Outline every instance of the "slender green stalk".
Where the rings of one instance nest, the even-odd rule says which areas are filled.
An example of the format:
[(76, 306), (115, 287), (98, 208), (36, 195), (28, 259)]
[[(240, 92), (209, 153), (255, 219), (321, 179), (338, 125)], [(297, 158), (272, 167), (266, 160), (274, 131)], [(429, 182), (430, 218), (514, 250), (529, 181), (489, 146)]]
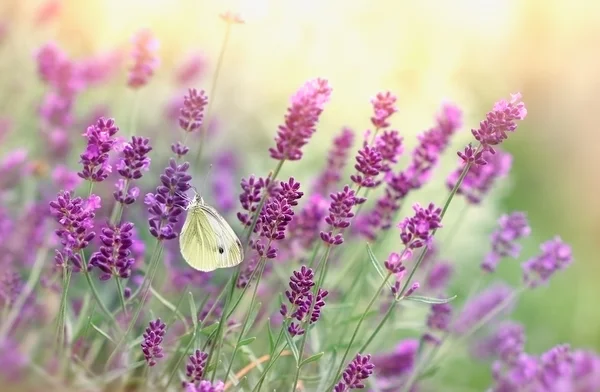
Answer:
[(367, 315), (371, 308), (379, 297), (381, 293), (386, 286), (388, 281), (393, 274), (389, 271), (385, 278), (375, 294), (371, 299), (365, 310), (361, 316), (348, 344), (340, 362), (340, 364), (337, 370), (334, 374), (334, 380), (333, 384), (328, 390), (332, 389), (334, 386), (336, 381), (339, 377), (345, 364), (346, 359), (357, 335)]
[(287, 345), (287, 341), (284, 345), (277, 356), (274, 357), (275, 352), (279, 344), (283, 338), (284, 333), (286, 328), (285, 323), (283, 323), (279, 334), (277, 338), (269, 355), (269, 361), (266, 366), (259, 379), (256, 386), (253, 388), (252, 392), (256, 391), (260, 391), (263, 383), (266, 378), (268, 372), (274, 364), (286, 347)]
[(57, 350), (59, 354), (59, 358), (62, 354), (64, 346), (65, 331), (64, 330), (66, 322), (66, 312), (68, 293), (72, 272), (72, 268), (71, 268), (64, 264), (63, 269), (63, 287), (57, 320), (56, 331), (56, 336)]
[[(110, 220), (110, 224), (114, 225), (118, 222), (120, 222), (123, 210), (124, 207), (122, 203), (117, 201), (113, 207), (111, 214)], [(124, 195), (126, 195), (128, 191), (130, 183), (129, 180), (130, 179), (126, 179), (124, 185), (123, 191)]]
[[(230, 359), (228, 368), (223, 379), (227, 380), (235, 359), (235, 357), (239, 348), (239, 344), (243, 338), (246, 332), (250, 318), (252, 314), (257, 294), (258, 287), (260, 283), (261, 278), (263, 274), (267, 258), (263, 256), (260, 260), (257, 269), (260, 270), (258, 274), (257, 280), (254, 285), (254, 288), (249, 307), (248, 312), (247, 312), (237, 341)], [(267, 245), (267, 249), (270, 247)]]
[(166, 392), (169, 386), (173, 379), (184, 357), (186, 356), (196, 339), (197, 334), (201, 324), (199, 322), (195, 328), (185, 349), (179, 356), (174, 366), (172, 371), (169, 376), (167, 383), (164, 389)]
[(115, 355), (116, 355), (135, 325), (138, 319), (144, 304), (150, 291), (150, 287), (154, 278), (156, 271), (157, 271), (161, 253), (162, 253), (162, 245), (161, 241), (157, 240), (153, 253), (152, 253), (150, 265), (148, 270), (148, 274), (146, 274), (141, 285), (142, 296), (139, 303), (136, 308), (125, 332), (123, 333), (121, 338), (107, 360), (104, 368), (107, 369)]
[(209, 98), (206, 113), (205, 120), (200, 129), (201, 134), (200, 138), (201, 138), (198, 152), (195, 158), (195, 163), (197, 166), (201, 158), (206, 136), (206, 129), (210, 124), (210, 117), (212, 113), (212, 108), (217, 84), (222, 68), (224, 57), (231, 33), (232, 27), (232, 22), (226, 22), (226, 28), (219, 54), (216, 65), (215, 73), (212, 80), (208, 98)]
[(124, 296), (124, 292), (121, 281), (120, 277), (116, 276), (115, 275), (115, 279), (117, 287), (118, 294), (122, 310), (125, 316), (127, 316), (127, 312), (125, 300)]
[(398, 302), (398, 301), (395, 300), (390, 306), (388, 310), (371, 335), (359, 350), (359, 352), (365, 352), (367, 348), (382, 328), (383, 326), (391, 316), (393, 312), (394, 308)]
[(88, 265), (83, 250), (80, 250), (80, 254), (82, 261), (83, 267), (82, 271), (85, 277), (89, 287), (95, 300), (102, 310), (109, 318), (114, 324), (118, 329), (119, 327), (118, 323), (113, 315), (103, 302), (96, 288), (91, 275), (89, 271)]
[(133, 102), (130, 119), (129, 127), (128, 132), (125, 133), (129, 136), (133, 136), (136, 132), (137, 121), (138, 117), (141, 98), (140, 92), (136, 89), (134, 92)]

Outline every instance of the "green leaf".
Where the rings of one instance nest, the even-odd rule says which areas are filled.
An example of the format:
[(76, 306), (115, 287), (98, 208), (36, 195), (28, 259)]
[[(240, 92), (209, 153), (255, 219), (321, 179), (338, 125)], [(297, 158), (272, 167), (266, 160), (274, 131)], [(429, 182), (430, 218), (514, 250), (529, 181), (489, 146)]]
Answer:
[(250, 330), (256, 319), (258, 315), (260, 308), (263, 304), (260, 302), (256, 302), (251, 310), (250, 316), (248, 320), (248, 322), (246, 326), (246, 330), (245, 330), (240, 333), (244, 334), (249, 330)]
[[(377, 272), (383, 280), (386, 280), (387, 275), (383, 269), (382, 268), (374, 253), (373, 252), (369, 243), (367, 243), (367, 251), (369, 258), (369, 259), (376, 270)], [(392, 285), (389, 280), (388, 278), (387, 281), (387, 285), (392, 288)]]
[(452, 301), (458, 297), (455, 295), (451, 297), (447, 298), (438, 298), (430, 297), (415, 295), (411, 295), (402, 299), (406, 300), (423, 303), (428, 304), (443, 304), (448, 303)]
[(110, 335), (101, 329), (93, 323), (91, 323), (91, 327), (97, 331), (97, 332), (110, 341), (110, 342), (115, 343), (115, 342)]
[(300, 363), (300, 367), (302, 367), (307, 364), (313, 362), (318, 361), (324, 354), (324, 352), (320, 352), (316, 354), (315, 354), (304, 360)]
[(100, 379), (102, 383), (107, 384), (127, 374), (133, 370), (138, 368), (146, 364), (146, 360), (142, 360), (137, 362), (126, 368), (122, 368), (116, 369), (107, 373)]
[(285, 332), (284, 330), (284, 335), (295, 359), (298, 365), (299, 361), (300, 356), (297, 347), (293, 341), (293, 339), (289, 333), (286, 328)]
[(190, 312), (192, 319), (194, 330), (196, 330), (198, 322), (197, 310), (193, 296), (192, 292), (188, 292), (188, 301), (189, 299)]
[(209, 336), (214, 332), (216, 331), (219, 325), (219, 322), (215, 322), (215, 323), (203, 328), (199, 331), (202, 335)]
[(240, 347), (245, 346), (250, 344), (256, 340), (256, 337), (252, 337), (241, 340), (238, 344), (237, 347)]
[[(356, 322), (361, 319), (362, 315), (362, 312), (361, 314), (356, 315), (345, 320), (341, 321), (337, 324), (338, 328), (340, 326), (344, 326), (344, 325)], [(365, 319), (368, 319), (375, 316), (380, 314), (381, 313), (379, 310), (375, 309), (370, 311), (365, 315)]]
[(271, 321), (269, 317), (267, 320), (267, 328), (269, 343), (269, 352), (274, 352), (274, 347), (275, 341), (272, 329), (271, 328)]

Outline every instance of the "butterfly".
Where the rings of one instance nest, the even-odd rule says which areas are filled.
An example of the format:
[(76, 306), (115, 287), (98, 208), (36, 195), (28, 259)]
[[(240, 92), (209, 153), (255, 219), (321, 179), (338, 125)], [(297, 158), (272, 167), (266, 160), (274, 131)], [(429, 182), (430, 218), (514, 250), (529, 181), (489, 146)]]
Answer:
[(202, 197), (197, 192), (185, 208), (188, 212), (179, 239), (181, 253), (185, 261), (193, 268), (200, 271), (207, 272), (220, 268), (227, 268), (235, 266), (241, 263), (243, 259), (243, 250), (240, 240), (226, 220), (212, 207), (205, 203)]

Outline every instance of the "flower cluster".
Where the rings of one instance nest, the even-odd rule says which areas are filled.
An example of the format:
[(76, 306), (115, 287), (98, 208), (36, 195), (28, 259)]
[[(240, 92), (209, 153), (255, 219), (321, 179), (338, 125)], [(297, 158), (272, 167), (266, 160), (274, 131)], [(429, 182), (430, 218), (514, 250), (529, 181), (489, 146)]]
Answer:
[(156, 54), (159, 45), (157, 41), (149, 30), (142, 30), (133, 36), (132, 41), (133, 45), (132, 50), (133, 63), (130, 69), (128, 80), (128, 84), (132, 89), (137, 89), (147, 84), (159, 64), (159, 60)]
[(166, 331), (166, 325), (159, 319), (150, 322), (143, 335), (143, 341), (141, 344), (142, 351), (149, 366), (153, 366), (156, 364), (156, 360), (161, 358), (164, 356), (161, 344)]
[[(352, 174), (351, 179), (357, 186), (367, 188), (373, 188), (377, 186), (381, 183), (380, 180), (376, 180), (376, 179), (383, 167), (383, 158), (381, 152), (376, 147), (372, 147), (366, 145), (357, 152), (355, 168), (357, 170), (357, 174)], [(359, 205), (366, 200), (367, 199), (361, 199)]]
[(371, 119), (372, 124), (378, 129), (386, 128), (390, 126), (388, 120), (393, 114), (397, 112), (396, 102), (397, 100), (396, 96), (391, 93), (390, 91), (378, 93), (375, 97), (370, 100), (372, 104), (374, 113)]
[(344, 228), (349, 227), (351, 218), (355, 216), (352, 209), (356, 203), (356, 193), (346, 185), (341, 192), (333, 193), (330, 196), (332, 200), (329, 209), (329, 214), (325, 219), (326, 223), (330, 226), (330, 231), (321, 231), (320, 236), (323, 241), (330, 245), (340, 245), (345, 241), (341, 232)]
[(196, 350), (193, 354), (189, 356), (188, 363), (186, 367), (186, 376), (191, 384), (198, 384), (203, 378), (208, 358), (208, 354), (200, 351), (201, 350)]
[[(453, 332), (461, 335), (470, 331), (476, 324), (489, 315), (494, 314), (494, 319), (495, 320), (500, 316), (508, 314), (514, 304), (512, 300), (513, 290), (509, 287), (503, 284), (497, 284), (488, 288), (474, 297), (468, 300), (461, 311), (456, 320), (453, 327)], [(495, 313), (494, 312), (500, 309), (503, 311)]]
[(329, 101), (331, 93), (331, 89), (327, 81), (323, 79), (316, 79), (307, 82), (296, 93), (291, 99), (291, 105), (286, 115), (284, 124), (280, 126), (275, 141), (277, 146), (269, 149), (271, 157), (278, 160), (299, 160), (302, 156), (302, 148), (316, 130), (316, 125), (325, 104)]
[(133, 244), (132, 237), (134, 225), (132, 222), (126, 222), (119, 225), (104, 227), (101, 231), (100, 239), (102, 244), (98, 252), (95, 252), (90, 259), (90, 265), (99, 268), (102, 273), (99, 280), (107, 280), (114, 276), (116, 278), (129, 278), (134, 261), (130, 249)]
[(354, 143), (355, 134), (350, 128), (343, 128), (340, 133), (334, 138), (332, 146), (328, 154), (327, 165), (316, 181), (314, 188), (315, 192), (325, 196), (329, 192), (338, 184), (342, 177), (341, 173), (347, 162), (350, 149)]
[(409, 250), (417, 249), (429, 245), (435, 231), (442, 227), (441, 222), (441, 216), (442, 210), (431, 203), (424, 209), (420, 204), (416, 203), (413, 207), (415, 214), (413, 217), (408, 217), (401, 221), (398, 226), (401, 231), (400, 238), (405, 248)]
[(494, 105), (493, 110), (487, 113), (485, 120), (481, 121), (478, 129), (473, 129), (472, 133), (476, 140), (480, 142), (483, 147), (493, 153), (494, 151), (492, 146), (498, 145), (509, 137), (507, 132), (514, 132), (517, 127), (516, 120), (522, 120), (527, 116), (527, 111), (524, 104), (521, 100), (521, 93), (511, 94), (510, 101), (501, 100)]
[(343, 373), (342, 378), (334, 388), (334, 392), (345, 392), (354, 389), (361, 389), (365, 387), (363, 383), (373, 372), (374, 367), (375, 367), (371, 361), (371, 355), (365, 355), (357, 354), (355, 358), (352, 360)]
[(161, 184), (156, 189), (156, 193), (148, 193), (145, 198), (145, 203), (151, 216), (149, 219), (150, 233), (159, 240), (171, 240), (177, 237), (174, 227), (186, 206), (185, 194), (191, 187), (189, 183), (192, 177), (187, 173), (189, 166), (188, 162), (178, 165), (174, 159), (170, 159), (169, 164), (160, 178)]
[(302, 327), (302, 323), (307, 321), (311, 324), (315, 323), (320, 317), (321, 308), (325, 306), (324, 298), (328, 295), (328, 291), (319, 288), (315, 299), (311, 290), (315, 284), (313, 270), (303, 265), (300, 270), (293, 272), (289, 284), (290, 290), (286, 290), (285, 294), (291, 306), (289, 309), (286, 304), (282, 304), (280, 310), (281, 315), (287, 319), (296, 319), (289, 323), (288, 330), (291, 336), (301, 335), (306, 332)]
[(180, 110), (179, 123), (180, 128), (187, 132), (193, 132), (199, 130), (202, 126), (204, 118), (204, 109), (208, 102), (208, 98), (203, 90), (198, 91), (198, 89), (190, 88), (187, 95), (184, 96), (183, 106)]
[(250, 226), (252, 222), (252, 218), (257, 212), (263, 192), (268, 190), (270, 183), (270, 179), (266, 178), (256, 177), (252, 175), (247, 179), (242, 179), (241, 184), (242, 192), (239, 197), (240, 202), (243, 210), (248, 212), (238, 212), (237, 217), (244, 226)]
[(210, 383), (212, 382), (205, 380), (201, 380), (197, 385), (193, 383), (188, 383), (184, 385), (185, 392), (223, 392), (225, 389), (225, 384), (221, 381), (217, 381), (214, 383)]
[(139, 188), (135, 187), (128, 189), (129, 181), (140, 179), (143, 175), (142, 170), (149, 170), (150, 162), (149, 153), (152, 149), (147, 138), (133, 136), (130, 142), (124, 145), (120, 155), (120, 159), (116, 166), (117, 171), (122, 178), (117, 181), (116, 190), (113, 194), (115, 200), (122, 204), (127, 205), (134, 203), (139, 195)]
[(87, 146), (85, 152), (79, 156), (83, 165), (83, 170), (77, 174), (82, 178), (94, 182), (100, 182), (106, 179), (112, 171), (112, 167), (108, 161), (110, 152), (114, 147), (116, 141), (114, 137), (119, 129), (115, 124), (114, 119), (109, 119), (99, 118), (95, 124), (88, 127), (84, 135), (87, 139)]
[(450, 326), (452, 314), (452, 306), (446, 302), (442, 304), (435, 304), (431, 306), (430, 312), (427, 318), (427, 326), (429, 330), (428, 332), (424, 334), (424, 340), (437, 345), (441, 342), (439, 338), (434, 335), (435, 331), (447, 332)]
[(486, 256), (482, 264), (482, 269), (487, 272), (493, 272), (502, 258), (507, 257), (515, 258), (519, 257), (521, 248), (517, 241), (528, 236), (531, 231), (525, 213), (521, 212), (515, 212), (508, 215), (504, 215), (498, 220), (499, 228), (491, 235), (492, 249)]
[(547, 283), (551, 276), (558, 271), (564, 269), (570, 265), (573, 260), (571, 247), (562, 241), (561, 237), (556, 237), (551, 240), (545, 242), (540, 246), (541, 252), (539, 255), (523, 263), (522, 267), (524, 274), (524, 283), (531, 287), (535, 287)]
[(93, 230), (94, 224), (95, 210), (100, 209), (100, 197), (92, 195), (85, 201), (79, 197), (73, 197), (70, 192), (63, 191), (58, 193), (56, 200), (50, 202), (50, 212), (61, 227), (55, 232), (64, 248), (56, 251), (55, 261), (58, 266), (64, 267), (70, 262), (76, 272), (83, 269), (81, 254), (80, 252), (88, 246), (90, 241), (96, 236)]

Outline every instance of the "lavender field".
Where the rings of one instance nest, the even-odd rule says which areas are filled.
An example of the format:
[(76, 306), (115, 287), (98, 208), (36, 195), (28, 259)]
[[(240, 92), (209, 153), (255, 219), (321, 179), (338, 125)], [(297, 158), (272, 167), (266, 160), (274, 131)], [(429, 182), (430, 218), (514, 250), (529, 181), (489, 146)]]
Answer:
[[(600, 392), (600, 319), (596, 265), (599, 208), (593, 196), (598, 189), (594, 110), (579, 115), (580, 107), (596, 106), (597, 58), (581, 59), (568, 51), (568, 37), (597, 35), (593, 17), (555, 3), (544, 19), (536, 12), (546, 5), (461, 1), (452, 6), (436, 4), (301, 2), (286, 1), (98, 0), (8, 0), (0, 5), (0, 373), (2, 391), (317, 391), (341, 392), (360, 389), (376, 392), (456, 391)], [(590, 53), (594, 40), (578, 39), (580, 53)]]

